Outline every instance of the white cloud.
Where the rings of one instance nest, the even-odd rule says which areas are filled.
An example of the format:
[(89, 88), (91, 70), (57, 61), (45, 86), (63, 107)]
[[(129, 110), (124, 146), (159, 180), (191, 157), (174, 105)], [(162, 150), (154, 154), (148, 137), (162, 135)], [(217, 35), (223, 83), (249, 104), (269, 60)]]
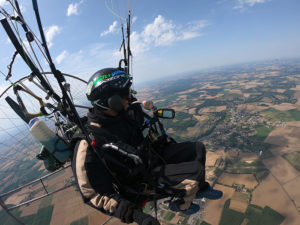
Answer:
[(76, 3), (73, 3), (69, 4), (67, 11), (67, 16), (76, 15), (80, 14), (79, 13), (78, 11), (78, 7), (85, 1), (83, 0), (80, 1)]
[(59, 54), (56, 58), (56, 62), (59, 64), (66, 58), (67, 54), (68, 54), (66, 50), (63, 51), (63, 52)]
[(174, 32), (175, 30), (175, 25), (171, 22), (173, 21), (166, 21), (163, 16), (159, 15), (155, 18), (155, 19), (153, 23), (146, 25), (143, 32), (142, 31), (142, 35), (146, 43), (154, 43), (155, 46), (168, 45), (172, 44), (172, 42), (176, 40), (176, 37)]
[(7, 4), (7, 1), (5, 0), (0, 0), (0, 6), (5, 6), (3, 5)]
[(107, 35), (111, 33), (116, 33), (117, 31), (117, 25), (118, 25), (117, 21), (114, 21), (113, 24), (110, 25), (108, 29), (108, 30), (103, 31), (100, 35), (101, 37)]
[(52, 41), (55, 35), (57, 35), (61, 30), (61, 28), (60, 27), (56, 25), (52, 25), (52, 26), (45, 28), (45, 34), (47, 43), (49, 48), (53, 45), (53, 42)]
[(113, 56), (116, 58), (120, 59), (124, 57), (123, 52), (118, 50), (114, 50), (113, 52)]
[(4, 92), (9, 85), (1, 84), (0, 85), (0, 93), (1, 95), (3, 91)]
[(135, 15), (132, 19), (132, 23), (130, 24), (134, 24), (136, 22), (137, 18)]
[(102, 68), (109, 67), (117, 67), (120, 58), (114, 55), (114, 50), (107, 48), (107, 44), (99, 43), (93, 43), (86, 46), (80, 51), (67, 53), (67, 57), (61, 62), (60, 66), (60, 70), (65, 72), (71, 74), (78, 76), (86, 80), (96, 71)]
[(182, 31), (181, 35), (182, 36), (178, 38), (181, 40), (186, 40), (194, 38), (201, 36), (201, 33), (199, 31), (209, 25), (209, 23), (207, 21), (203, 20), (198, 20), (200, 21), (195, 21), (190, 23), (186, 26), (185, 30)]
[(173, 43), (198, 37), (202, 35), (201, 31), (204, 27), (208, 26), (208, 22), (204, 20), (195, 21), (189, 23), (184, 26), (176, 25), (170, 20), (166, 20), (162, 15), (158, 15), (153, 22), (145, 26), (142, 32), (139, 33), (135, 31), (131, 33), (132, 51), (134, 55), (139, 54), (148, 50), (152, 47), (172, 45)]
[(237, 5), (235, 5), (234, 9), (242, 9), (247, 6), (250, 6), (251, 7), (258, 3), (264, 3), (268, 1), (271, 1), (269, 0), (237, 0)]
[(131, 44), (131, 48), (133, 55), (137, 55), (148, 50), (150, 46), (146, 44), (146, 43), (143, 39), (141, 35), (135, 31), (133, 32), (132, 32), (130, 36)]
[[(175, 24), (175, 22), (168, 20), (161, 15), (154, 18), (142, 29), (133, 31), (131, 35), (131, 49), (133, 53), (134, 60), (132, 73), (137, 74), (134, 82), (150, 78), (145, 78), (145, 73), (142, 72), (151, 65), (156, 65), (157, 69), (163, 59), (159, 56), (155, 55), (150, 51), (145, 54), (142, 53), (155, 47), (168, 46), (181, 41), (187, 40), (201, 36), (202, 32), (202, 29), (208, 25), (208, 21), (196, 21), (184, 24)], [(68, 52), (66, 57), (60, 62), (60, 70), (70, 74), (76, 75), (86, 80), (96, 71), (102, 68), (109, 67), (116, 67), (120, 59), (123, 58), (123, 52), (119, 52), (118, 49), (111, 49), (109, 44), (101, 43), (90, 43), (86, 46), (82, 46), (82, 50), (75, 52)], [(168, 74), (172, 70), (165, 69)]]

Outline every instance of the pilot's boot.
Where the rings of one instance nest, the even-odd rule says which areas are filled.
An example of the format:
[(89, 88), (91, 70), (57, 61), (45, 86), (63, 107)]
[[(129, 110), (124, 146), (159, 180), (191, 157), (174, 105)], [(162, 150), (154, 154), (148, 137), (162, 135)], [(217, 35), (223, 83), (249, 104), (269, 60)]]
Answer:
[(180, 212), (184, 214), (189, 215), (193, 214), (199, 211), (200, 209), (199, 205), (192, 203), (191, 204), (189, 208), (185, 210), (181, 210), (180, 207), (181, 200), (174, 200), (176, 201), (171, 201), (169, 204), (169, 209), (175, 212)]
[(221, 198), (223, 194), (222, 191), (213, 189), (211, 186), (208, 186), (207, 188), (203, 190), (199, 190), (196, 195), (195, 199), (205, 198), (213, 200), (216, 200)]

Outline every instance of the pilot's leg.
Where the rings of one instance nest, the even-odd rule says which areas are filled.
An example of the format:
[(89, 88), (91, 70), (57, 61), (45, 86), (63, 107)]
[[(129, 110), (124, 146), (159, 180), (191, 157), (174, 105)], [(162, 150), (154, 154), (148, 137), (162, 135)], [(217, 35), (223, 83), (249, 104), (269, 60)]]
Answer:
[(184, 162), (190, 162), (194, 160), (195, 164), (200, 163), (201, 167), (201, 176), (199, 176), (198, 181), (200, 190), (205, 189), (209, 186), (207, 182), (205, 182), (205, 172), (206, 154), (206, 150), (204, 144), (201, 142), (181, 142), (183, 143), (178, 143), (172, 144), (167, 147), (163, 149), (161, 153), (167, 164), (176, 164)]

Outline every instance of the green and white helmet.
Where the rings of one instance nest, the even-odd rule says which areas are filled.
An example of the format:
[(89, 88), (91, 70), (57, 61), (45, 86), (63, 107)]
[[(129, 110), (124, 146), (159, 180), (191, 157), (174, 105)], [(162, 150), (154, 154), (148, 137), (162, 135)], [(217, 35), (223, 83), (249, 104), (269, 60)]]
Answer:
[(88, 99), (92, 104), (104, 109), (113, 109), (117, 111), (122, 106), (118, 106), (119, 99), (124, 98), (130, 98), (131, 95), (130, 90), (131, 84), (132, 84), (130, 75), (125, 73), (125, 71), (121, 68), (106, 68), (100, 70), (93, 74), (89, 80), (86, 94)]

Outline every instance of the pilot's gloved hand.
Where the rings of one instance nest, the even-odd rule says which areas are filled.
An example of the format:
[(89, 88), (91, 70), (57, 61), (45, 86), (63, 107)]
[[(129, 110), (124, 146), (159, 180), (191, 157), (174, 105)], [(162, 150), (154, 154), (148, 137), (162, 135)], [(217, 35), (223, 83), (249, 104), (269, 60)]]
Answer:
[(144, 213), (140, 210), (134, 210), (133, 215), (133, 220), (137, 223), (139, 224), (137, 225), (160, 225), (159, 221), (155, 219), (155, 218), (148, 214)]
[[(119, 198), (118, 205), (114, 214), (114, 216), (118, 218), (124, 223), (131, 223), (134, 221), (133, 218), (133, 213), (136, 208), (137, 210), (137, 206), (133, 203), (125, 199)], [(117, 198), (118, 198), (118, 196), (114, 197)]]

